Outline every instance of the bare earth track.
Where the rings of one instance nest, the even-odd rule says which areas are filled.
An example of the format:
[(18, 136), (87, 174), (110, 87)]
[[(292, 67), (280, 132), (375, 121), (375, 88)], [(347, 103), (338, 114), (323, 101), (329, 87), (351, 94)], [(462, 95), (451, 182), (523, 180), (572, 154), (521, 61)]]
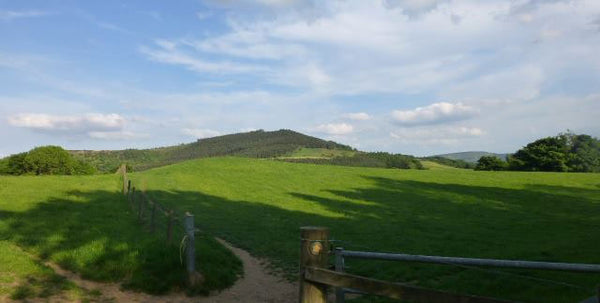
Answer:
[[(237, 281), (231, 288), (207, 297), (189, 297), (181, 293), (177, 293), (160, 296), (155, 296), (136, 292), (121, 290), (118, 284), (94, 282), (82, 279), (78, 274), (65, 270), (54, 264), (47, 264), (58, 274), (65, 277), (80, 287), (89, 290), (99, 291), (102, 295), (94, 301), (101, 302), (169, 302), (173, 303), (184, 302), (213, 303), (242, 302), (250, 302), (280, 303), (294, 302), (297, 295), (298, 285), (289, 282), (275, 274), (271, 273), (267, 268), (267, 263), (251, 256), (248, 252), (235, 247), (223, 240), (217, 239), (241, 259), (244, 267), (244, 276)], [(27, 302), (65, 302), (65, 298), (61, 296), (39, 299), (28, 299)], [(1, 297), (0, 302), (4, 302)]]

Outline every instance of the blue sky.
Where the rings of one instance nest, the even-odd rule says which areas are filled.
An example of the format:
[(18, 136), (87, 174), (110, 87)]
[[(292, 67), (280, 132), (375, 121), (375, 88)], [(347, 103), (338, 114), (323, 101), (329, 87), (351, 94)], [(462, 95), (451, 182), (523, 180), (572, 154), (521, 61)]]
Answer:
[(0, 137), (0, 157), (46, 144), (60, 145), (70, 149), (113, 149), (154, 147), (190, 142), (198, 138), (258, 129), (273, 130), (286, 128), (351, 145), (359, 149), (421, 155), (470, 150), (512, 152), (534, 139), (570, 130), (600, 137), (600, 0), (558, 1), (517, 0), (513, 1), (439, 1), (435, 0), (325, 1), (265, 0), (218, 1), (0, 1)]

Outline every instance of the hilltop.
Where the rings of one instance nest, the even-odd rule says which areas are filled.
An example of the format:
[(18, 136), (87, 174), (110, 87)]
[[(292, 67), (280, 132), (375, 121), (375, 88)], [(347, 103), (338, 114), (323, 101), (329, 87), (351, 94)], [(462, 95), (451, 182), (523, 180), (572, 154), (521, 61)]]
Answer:
[(108, 151), (74, 150), (70, 152), (78, 158), (84, 160), (98, 168), (98, 170), (106, 172), (115, 171), (121, 163), (127, 163), (130, 169), (137, 171), (193, 159), (220, 156), (241, 156), (257, 158), (270, 158), (288, 155), (302, 148), (315, 148), (331, 150), (339, 150), (352, 151), (352, 147), (302, 134), (291, 130), (283, 129), (275, 131), (267, 131), (261, 130), (220, 136), (198, 140), (192, 143), (149, 149), (132, 149)]

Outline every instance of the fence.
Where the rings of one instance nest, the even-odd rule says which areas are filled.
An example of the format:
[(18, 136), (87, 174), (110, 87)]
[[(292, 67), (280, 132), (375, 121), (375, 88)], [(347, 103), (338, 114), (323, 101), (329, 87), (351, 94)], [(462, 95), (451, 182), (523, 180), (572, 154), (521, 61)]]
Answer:
[[(553, 270), (600, 273), (600, 265), (589, 264), (560, 263), (464, 258), (382, 253), (358, 251), (349, 251), (339, 247), (335, 249), (335, 271), (327, 269), (330, 254), (329, 243), (329, 229), (320, 227), (301, 227), (300, 285), (299, 303), (327, 303), (327, 289), (329, 285), (336, 288), (336, 303), (343, 303), (347, 292), (353, 293), (372, 294), (397, 299), (402, 299), (414, 302), (483, 303), (489, 303), (512, 302), (499, 299), (457, 294), (418, 287), (402, 283), (396, 283), (378, 280), (349, 274), (344, 272), (345, 258), (355, 258), (381, 260), (433, 263), (460, 265), (468, 265)], [(596, 299), (590, 298), (583, 302), (589, 302), (600, 303), (600, 287)]]
[(162, 229), (167, 244), (173, 244), (174, 235), (178, 234), (182, 235), (180, 247), (180, 254), (183, 247), (184, 248), (186, 268), (189, 286), (195, 286), (202, 281), (202, 277), (196, 270), (195, 234), (196, 230), (194, 226), (194, 215), (188, 212), (182, 215), (173, 209), (168, 208), (152, 199), (143, 191), (136, 189), (127, 175), (126, 167), (123, 164), (119, 170), (123, 180), (123, 192), (131, 210), (137, 217), (138, 222), (151, 233), (160, 236), (159, 230)]

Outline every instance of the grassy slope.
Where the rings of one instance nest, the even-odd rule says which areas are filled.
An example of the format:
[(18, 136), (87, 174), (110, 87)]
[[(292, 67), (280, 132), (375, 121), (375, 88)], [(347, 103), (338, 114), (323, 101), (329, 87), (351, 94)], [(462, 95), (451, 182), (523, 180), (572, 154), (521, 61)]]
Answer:
[[(120, 187), (119, 178), (114, 175), (90, 176), (0, 177), (0, 249), (1, 253), (0, 261), (0, 296), (9, 295), (15, 297), (48, 295), (44, 287), (71, 289), (70, 284), (60, 280), (47, 268), (34, 258), (48, 259), (68, 269), (81, 273), (84, 278), (103, 281), (123, 282), (125, 287), (152, 293), (163, 293), (170, 289), (184, 286), (184, 270), (179, 261), (178, 246), (166, 246), (162, 240), (144, 231), (128, 208), (123, 196), (117, 191)], [(232, 284), (241, 270), (240, 261), (212, 238), (205, 235), (198, 237), (198, 251), (204, 251), (199, 265), (208, 278), (205, 287), (194, 291), (205, 293), (212, 289), (222, 289)]]
[[(311, 165), (238, 158), (214, 158), (186, 162), (133, 175), (134, 180), (147, 184), (149, 194), (163, 202), (193, 212), (203, 229), (219, 235), (257, 255), (269, 257), (278, 266), (292, 273), (296, 270), (298, 259), (298, 235), (300, 226), (315, 225), (330, 227), (332, 236), (348, 249), (400, 252), (454, 256), (599, 263), (598, 244), (600, 240), (600, 175), (594, 174), (529, 173), (515, 172), (479, 172), (458, 169), (416, 170), (398, 170)], [(563, 273), (501, 270), (509, 275), (442, 265), (424, 265), (348, 260), (352, 272), (397, 281), (407, 281), (434, 288), (534, 302), (574, 302), (592, 294), (600, 276)], [(519, 278), (515, 273), (547, 279), (566, 281), (584, 289)]]

